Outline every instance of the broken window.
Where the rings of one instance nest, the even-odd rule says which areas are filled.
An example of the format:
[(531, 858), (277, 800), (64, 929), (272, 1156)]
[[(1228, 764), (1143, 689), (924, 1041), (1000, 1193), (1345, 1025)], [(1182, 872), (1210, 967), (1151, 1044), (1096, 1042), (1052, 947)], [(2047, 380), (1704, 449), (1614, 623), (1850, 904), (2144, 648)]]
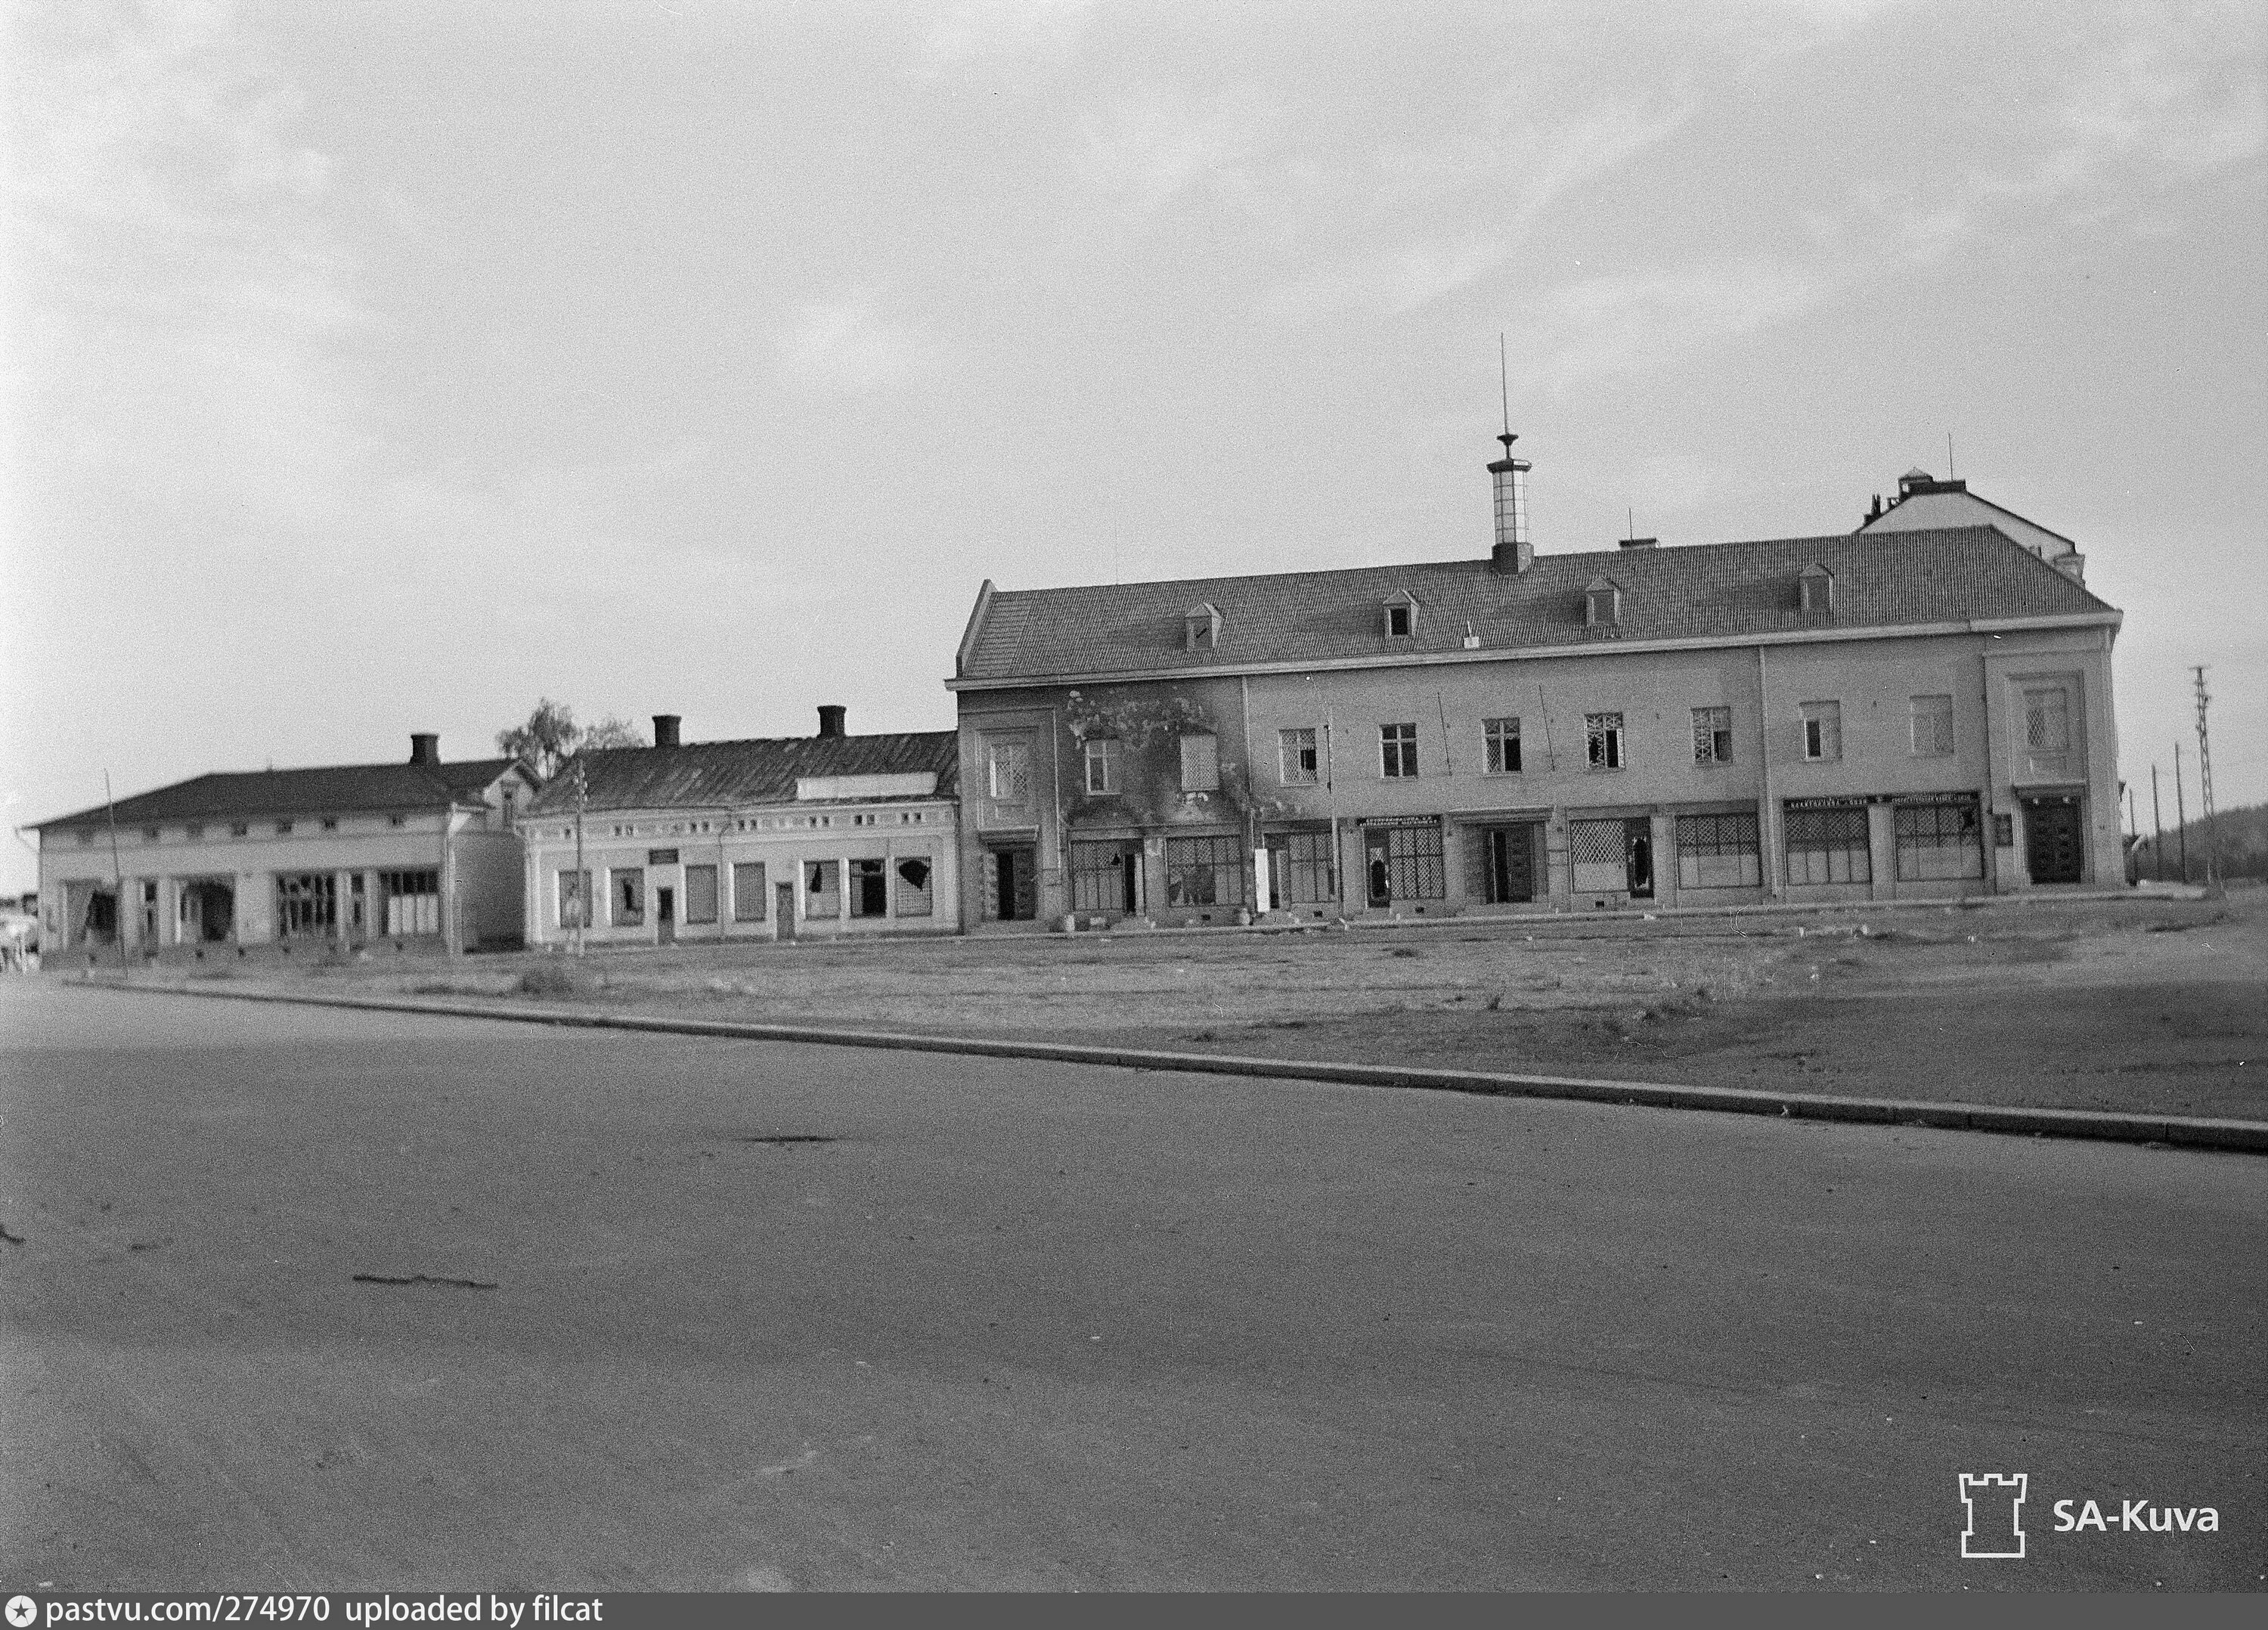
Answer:
[(1898, 881), (1976, 880), (1984, 876), (1981, 819), (1978, 800), (1971, 794), (1923, 801), (1902, 802), (1894, 807), (1893, 818), (1896, 874)]
[(1167, 903), (1172, 908), (1241, 904), (1247, 898), (1245, 859), (1238, 839), (1232, 836), (1192, 837), (1170, 837), (1166, 840)]
[(841, 914), (839, 861), (822, 860), (806, 863), (806, 889), (805, 915), (806, 918), (825, 919), (839, 918)]
[(1691, 710), (1695, 762), (1700, 764), (1724, 764), (1733, 763), (1733, 744), (1731, 711), (1728, 706), (1695, 708)]
[(1183, 791), (1215, 791), (1219, 785), (1217, 737), (1210, 734), (1186, 734), (1180, 738), (1181, 781)]
[(335, 929), (336, 918), (335, 878), (329, 873), (279, 874), (276, 879), (276, 928), (279, 938), (318, 936), (328, 937)]
[(591, 888), (591, 872), (565, 869), (556, 872), (556, 913), (559, 927), (568, 929), (590, 926), (592, 919), (588, 910)]
[(879, 858), (860, 858), (849, 861), (850, 879), (850, 915), (858, 918), (879, 918), (887, 916), (887, 875), (885, 859)]
[(619, 867), (609, 870), (609, 920), (615, 926), (642, 926), (644, 921), (645, 889), (643, 867)]
[(1758, 817), (1752, 812), (1677, 816), (1675, 839), (1680, 888), (1754, 887), (1761, 885), (1761, 853)]
[(1116, 739), (1096, 738), (1084, 743), (1084, 756), (1086, 789), (1089, 794), (1108, 794), (1120, 791), (1122, 745)]
[(1312, 728), (1279, 730), (1279, 758), (1280, 779), (1284, 785), (1314, 785), (1318, 781), (1319, 767), (1316, 729)]
[(379, 874), (386, 935), (392, 936), (438, 933), (441, 930), (438, 870), (428, 869), (385, 871)]
[(768, 904), (768, 887), (765, 864), (761, 862), (741, 862), (733, 864), (732, 878), (734, 920), (738, 922), (760, 922), (767, 920)]
[(1098, 841), (1073, 841), (1070, 847), (1073, 910), (1081, 912), (1130, 913), (1137, 909), (1139, 845), (1122, 839)]
[(1381, 726), (1381, 776), (1388, 778), (1415, 778), (1418, 775), (1417, 731), (1415, 723), (1397, 723)]
[(1625, 766), (1623, 714), (1617, 712), (1586, 714), (1587, 763), (1592, 771), (1618, 771)]
[(1839, 701), (1819, 701), (1800, 704), (1803, 756), (1807, 760), (1829, 761), (1839, 759), (1841, 751)]
[(687, 865), (684, 870), (685, 908), (683, 919), (688, 924), (714, 924), (718, 917), (718, 874), (716, 865)]
[(1522, 769), (1521, 721), (1515, 717), (1485, 719), (1484, 728), (1486, 772), (1490, 774), (1519, 773)]
[(896, 884), (895, 914), (900, 918), (930, 916), (933, 911), (933, 863), (925, 857), (914, 856), (899, 859), (895, 863)]
[(1912, 697), (1910, 703), (1911, 751), (1917, 756), (1950, 756), (1955, 750), (1953, 699), (1949, 694)]

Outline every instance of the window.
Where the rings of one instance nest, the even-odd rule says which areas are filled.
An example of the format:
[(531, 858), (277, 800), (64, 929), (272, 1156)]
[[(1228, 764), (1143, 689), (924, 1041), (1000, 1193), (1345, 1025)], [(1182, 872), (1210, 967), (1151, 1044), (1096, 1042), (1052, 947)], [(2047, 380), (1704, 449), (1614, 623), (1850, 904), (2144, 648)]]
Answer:
[(402, 829), (406, 824), (406, 817), (401, 815), (390, 815), (387, 818), (388, 828), (396, 830)]
[(1484, 734), (1486, 750), (1486, 772), (1490, 774), (1509, 774), (1521, 772), (1522, 767), (1520, 719), (1515, 717), (1484, 719)]
[(1953, 703), (1950, 694), (1911, 697), (1910, 705), (1911, 750), (1915, 756), (1950, 756), (1955, 750)]
[(1218, 743), (1216, 736), (1208, 734), (1186, 735), (1180, 738), (1182, 785), (1184, 791), (1211, 791), (1219, 789)]
[(1831, 615), (1834, 608), (1834, 580), (1832, 573), (1822, 565), (1815, 564), (1805, 567), (1799, 576), (1799, 601), (1800, 609), (1808, 616), (1823, 616)]
[(687, 865), (684, 870), (685, 922), (688, 924), (715, 924), (718, 918), (718, 873), (716, 865)]
[(275, 834), (280, 837), (291, 835), (294, 830), (294, 822), (288, 820), (276, 822), (274, 828)]
[(1292, 904), (1320, 904), (1335, 899), (1336, 892), (1329, 831), (1295, 831), (1270, 841), (1271, 883), (1278, 902)]
[(1972, 795), (1898, 803), (1893, 812), (1896, 875), (1899, 881), (1981, 879), (1984, 874), (1980, 813), (1977, 800)]
[(1284, 785), (1314, 785), (1318, 781), (1319, 765), (1316, 729), (1312, 728), (1279, 730), (1279, 762), (1280, 779)]
[(610, 870), (610, 922), (615, 926), (642, 926), (644, 911), (644, 879), (643, 867), (622, 867)]
[(1394, 603), (1385, 607), (1386, 634), (1389, 638), (1410, 638), (1412, 633), (1412, 608), (1408, 603)]
[(1025, 742), (992, 742), (989, 754), (989, 794), (996, 802), (1015, 804), (1026, 802), (1029, 796), (1029, 748)]
[(2029, 689), (2024, 692), (2026, 746), (2033, 753), (2058, 753), (2069, 749), (2068, 695), (2063, 687)]
[(1612, 627), (1621, 623), (1622, 594), (1620, 588), (1609, 579), (1599, 579), (1593, 581), (1586, 589), (1586, 625), (1594, 627)]
[(506, 830), (512, 830), (516, 825), (517, 811), (516, 787), (507, 786), (502, 789), (502, 803), (503, 824)]
[(1731, 710), (1727, 706), (1693, 708), (1692, 718), (1695, 762), (1699, 764), (1725, 764), (1733, 762), (1733, 743)]
[(441, 933), (439, 872), (434, 868), (380, 872), (384, 933), (391, 937)]
[(740, 862), (733, 866), (733, 918), (736, 922), (762, 922), (768, 919), (768, 890), (766, 864), (762, 862)]
[(849, 861), (850, 915), (855, 918), (880, 918), (887, 915), (887, 873), (885, 860), (880, 858), (858, 858)]
[(1860, 883), (1871, 881), (1867, 811), (1863, 805), (1808, 808), (1788, 808), (1784, 815), (1787, 858), (1787, 880), (1791, 884)]
[[(1436, 822), (1427, 822), (1371, 830), (1366, 834), (1366, 846), (1373, 857), (1375, 874), (1380, 840), (1383, 840), (1385, 879), (1389, 901), (1445, 898), (1445, 870), (1442, 828)], [(1379, 880), (1374, 874), (1371, 881), (1373, 895)]]
[(807, 918), (834, 918), (840, 917), (839, 864), (832, 859), (806, 863), (806, 915)]
[(588, 911), (591, 886), (591, 873), (587, 870), (562, 869), (556, 873), (556, 917), (559, 926), (563, 929), (590, 926), (591, 920)]
[[(249, 835), (249, 822), (235, 822), (231, 825), (231, 833), (232, 837), (242, 837)], [(92, 834), (84, 834), (81, 841), (91, 841)], [(395, 817), (395, 823), (399, 824), (400, 817)]]
[(1382, 726), (1381, 729), (1381, 775), (1388, 778), (1408, 778), (1418, 776), (1417, 728), (1415, 723), (1397, 723)]
[(1139, 846), (1123, 840), (1074, 841), (1070, 847), (1073, 910), (1081, 912), (1130, 913), (1137, 908)]
[(1592, 771), (1619, 771), (1625, 766), (1624, 731), (1624, 715), (1618, 712), (1586, 714), (1587, 763)]
[(337, 830), (339, 827), (338, 818), (334, 817), (323, 817), (319, 823), (320, 831), (334, 832)]
[(77, 835), (78, 843), (84, 845), (90, 845), (94, 844), (96, 834), (92, 830), (80, 830)]
[(1185, 648), (1190, 650), (1218, 648), (1223, 622), (1222, 614), (1210, 602), (1204, 602), (1185, 613)]
[(1759, 819), (1753, 812), (1677, 816), (1675, 834), (1679, 882), (1681, 889), (1761, 886), (1761, 854)]
[(1240, 841), (1233, 836), (1196, 837), (1168, 837), (1166, 841), (1167, 903), (1172, 908), (1240, 905), (1247, 899), (1246, 874)]
[(1840, 714), (1839, 701), (1807, 702), (1800, 705), (1803, 756), (1807, 760), (1820, 761), (1838, 760), (1841, 755)]
[(327, 872), (278, 875), (276, 879), (276, 928), (280, 937), (328, 936), (335, 926), (335, 878)]
[(1578, 895), (1626, 891), (1630, 885), (1627, 819), (1591, 819), (1569, 822), (1569, 850), (1572, 890)]
[(1087, 740), (1084, 748), (1086, 789), (1091, 794), (1109, 794), (1121, 789), (1121, 769), (1122, 744), (1116, 739)]
[(929, 858), (919, 856), (899, 858), (895, 864), (896, 881), (895, 915), (900, 918), (925, 917), (932, 914), (934, 866)]

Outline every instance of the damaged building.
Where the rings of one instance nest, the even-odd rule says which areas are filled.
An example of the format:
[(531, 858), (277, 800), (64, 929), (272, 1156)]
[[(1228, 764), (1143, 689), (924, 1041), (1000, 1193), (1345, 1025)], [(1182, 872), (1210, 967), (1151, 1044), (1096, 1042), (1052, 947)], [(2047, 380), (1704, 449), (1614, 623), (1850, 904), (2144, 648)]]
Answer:
[(529, 772), (510, 757), (443, 763), (436, 734), (415, 734), (405, 762), (210, 774), (38, 823), (41, 944), (48, 955), (121, 950), (131, 955), (194, 958), (232, 948), (328, 949), (373, 945), (453, 951), (517, 941), (522, 914), (519, 817), (534, 793)]
[(954, 731), (847, 735), (841, 706), (822, 706), (814, 737), (683, 742), (678, 715), (654, 716), (654, 746), (585, 752), (543, 789), (526, 822), (526, 938), (530, 944), (560, 945), (581, 934), (589, 945), (858, 937), (958, 932), (961, 923), (957, 872), (957, 737)]
[(1402, 565), (1012, 592), (984, 583), (955, 659), (961, 754), (963, 909), (972, 926), (1087, 922), (1225, 923), (1273, 910), (1314, 916), (1431, 915), (1912, 898), (2117, 884), (2123, 880), (2110, 655), (2121, 614), (2088, 591), (2071, 542), (1917, 470), (1852, 534), (1669, 548), (1637, 537), (1586, 553), (1539, 554), (1527, 535), (1525, 459), (1492, 461), (1497, 535), (1488, 557)]

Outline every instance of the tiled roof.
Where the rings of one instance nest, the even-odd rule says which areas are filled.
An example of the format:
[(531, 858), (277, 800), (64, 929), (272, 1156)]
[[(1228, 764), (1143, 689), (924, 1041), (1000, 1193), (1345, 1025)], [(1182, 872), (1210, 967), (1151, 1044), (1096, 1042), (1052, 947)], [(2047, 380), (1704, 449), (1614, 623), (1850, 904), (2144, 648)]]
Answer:
[[(1469, 626), (1483, 652), (1643, 640), (1743, 638), (1826, 627), (1878, 628), (2014, 617), (2117, 615), (2084, 586), (1988, 526), (1928, 531), (1887, 532), (1537, 557), (1524, 575), (1498, 571), (1484, 559), (1163, 582), (995, 593), (959, 676), (967, 682), (1035, 680), (1057, 675), (1225, 668), (1461, 652)], [(1815, 563), (1835, 576), (1833, 616), (1807, 617), (1799, 602), (1798, 574)], [(1604, 574), (1623, 590), (1619, 626), (1587, 628), (1585, 586)], [(1200, 600), (1218, 605), (1224, 619), (1218, 648), (1185, 648), (1184, 612)], [(1381, 608), (1400, 590), (1419, 606), (1413, 636), (1388, 639)]]
[[(480, 793), (515, 764), (511, 757), (423, 765), (405, 763), (213, 773), (120, 800), (114, 811), (119, 827), (279, 816), (437, 810), (454, 803), (479, 801)], [(108, 806), (99, 806), (38, 824), (39, 830), (107, 825), (114, 813)]]
[[(952, 798), (957, 784), (958, 736), (946, 732), (746, 740), (594, 751), (582, 756), (587, 785), (585, 809), (740, 807), (793, 801), (800, 778), (935, 773), (938, 796)], [(532, 806), (532, 814), (554, 815), (574, 809), (577, 800), (570, 776), (555, 776)]]

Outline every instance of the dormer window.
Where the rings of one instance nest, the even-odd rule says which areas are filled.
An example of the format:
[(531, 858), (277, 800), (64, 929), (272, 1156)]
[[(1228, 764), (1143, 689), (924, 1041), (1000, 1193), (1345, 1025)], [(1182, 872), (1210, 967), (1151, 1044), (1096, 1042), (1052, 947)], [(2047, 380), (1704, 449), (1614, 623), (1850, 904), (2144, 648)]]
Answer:
[(1800, 574), (1798, 586), (1800, 609), (1807, 616), (1830, 616), (1834, 610), (1834, 574), (1822, 565), (1815, 563), (1805, 567)]
[(1185, 613), (1185, 650), (1218, 649), (1224, 621), (1221, 612), (1210, 602), (1203, 602)]
[(1586, 588), (1586, 625), (1591, 627), (1617, 627), (1622, 623), (1622, 590), (1610, 579), (1600, 578), (1593, 580)]
[(1406, 591), (1399, 591), (1384, 602), (1382, 608), (1383, 635), (1389, 639), (1414, 638), (1418, 603)]

